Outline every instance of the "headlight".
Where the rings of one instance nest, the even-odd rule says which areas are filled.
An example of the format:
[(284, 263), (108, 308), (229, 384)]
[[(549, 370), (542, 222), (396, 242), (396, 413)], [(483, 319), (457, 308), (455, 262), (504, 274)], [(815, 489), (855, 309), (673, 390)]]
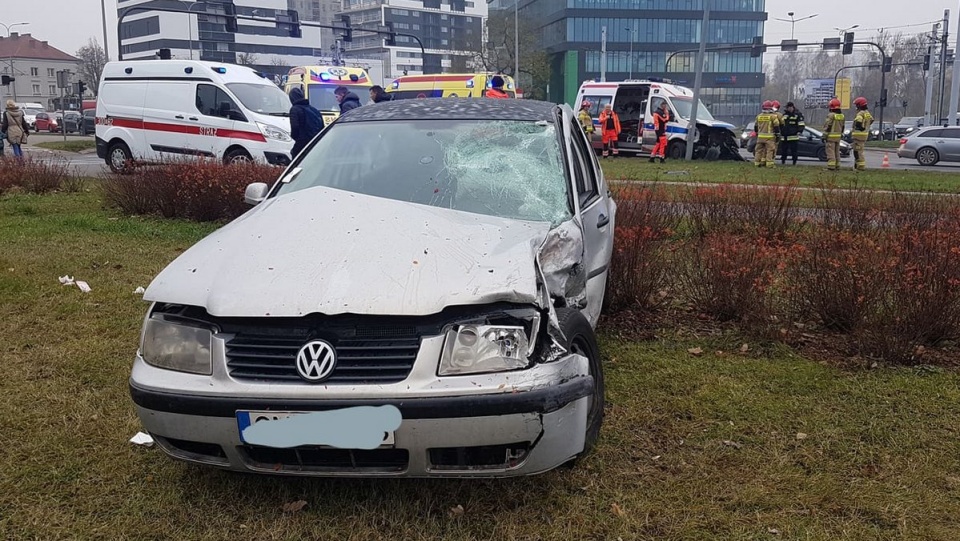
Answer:
[(842, 133), (845, 135), (849, 135), (851, 134), (851, 130), (846, 130)]
[(153, 366), (177, 371), (208, 375), (212, 374), (211, 341), (212, 332), (208, 329), (170, 322), (156, 317), (147, 318), (144, 327), (141, 346), (141, 354), (145, 362)]
[(539, 313), (531, 319), (529, 328), (519, 325), (481, 324), (464, 324), (456, 325), (446, 331), (444, 348), (440, 363), (438, 375), (445, 376), (499, 372), (527, 368), (536, 345), (536, 337), (539, 331), (540, 319)]
[(257, 125), (266, 138), (277, 140), (284, 142), (289, 142), (293, 140), (287, 132), (270, 124), (266, 124), (261, 122), (257, 122)]

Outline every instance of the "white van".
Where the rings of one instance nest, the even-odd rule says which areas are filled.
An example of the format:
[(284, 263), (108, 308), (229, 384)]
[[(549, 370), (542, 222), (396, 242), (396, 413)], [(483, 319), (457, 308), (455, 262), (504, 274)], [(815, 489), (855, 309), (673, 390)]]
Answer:
[(154, 163), (186, 156), (202, 156), (226, 161), (251, 160), (278, 165), (288, 165), (293, 144), (290, 134), (289, 114), (290, 104), (287, 95), (272, 82), (246, 66), (190, 60), (134, 60), (108, 63), (103, 70), (96, 108), (96, 152), (114, 172), (123, 172), (130, 162)]
[[(619, 145), (621, 152), (649, 153), (657, 142), (652, 115), (665, 100), (668, 104), (671, 112), (671, 119), (667, 127), (668, 144), (667, 157), (674, 159), (683, 159), (686, 151), (686, 139), (689, 127), (689, 117), (692, 110), (692, 89), (671, 84), (668, 80), (650, 78), (643, 80), (631, 80), (620, 82), (602, 82), (588, 81), (582, 84), (575, 104), (577, 112), (585, 99), (591, 103), (589, 111), (596, 127), (593, 142), (595, 148), (602, 147), (599, 114), (608, 103), (612, 105), (620, 120), (621, 130)], [(715, 120), (701, 100), (697, 114), (697, 130), (695, 140), (694, 158), (711, 160), (726, 159), (742, 161), (734, 125)]]
[(18, 102), (17, 105), (20, 110), (24, 113), (24, 118), (31, 130), (35, 130), (36, 126), (36, 115), (47, 111), (44, 105), (38, 102)]

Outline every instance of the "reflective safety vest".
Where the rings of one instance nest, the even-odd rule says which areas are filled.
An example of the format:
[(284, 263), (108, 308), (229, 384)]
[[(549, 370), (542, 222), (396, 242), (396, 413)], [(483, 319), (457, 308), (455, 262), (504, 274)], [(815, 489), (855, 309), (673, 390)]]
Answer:
[(795, 113), (788, 113), (784, 115), (783, 121), (784, 123), (781, 131), (788, 141), (798, 141), (800, 133), (804, 130), (805, 126), (804, 115), (798, 111), (793, 112)]
[(779, 118), (775, 113), (770, 113), (764, 112), (757, 116), (755, 123), (755, 129), (757, 134), (758, 140), (773, 140), (776, 134), (779, 130), (780, 123)]
[(855, 118), (852, 135), (852, 138), (857, 141), (867, 141), (868, 139), (870, 129), (874, 120), (871, 114), (868, 110), (860, 110)]
[(578, 115), (579, 122), (586, 133), (590, 134), (594, 132), (595, 130), (592, 117), (585, 109), (581, 109)]
[(845, 117), (843, 113), (831, 113), (828, 114), (822, 130), (830, 141), (837, 141), (841, 139), (843, 131), (844, 131)]

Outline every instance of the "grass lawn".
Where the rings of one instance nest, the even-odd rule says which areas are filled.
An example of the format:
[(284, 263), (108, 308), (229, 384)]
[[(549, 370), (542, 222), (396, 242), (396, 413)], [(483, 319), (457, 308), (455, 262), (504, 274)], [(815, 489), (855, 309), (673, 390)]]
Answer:
[[(133, 291), (214, 226), (118, 216), (102, 209), (95, 184), (89, 193), (41, 196), (11, 195), (0, 197), (0, 366), (4, 367), (0, 440), (0, 530), (7, 539), (613, 539), (917, 539), (957, 539), (960, 516), (960, 373), (930, 369), (890, 369), (850, 372), (808, 361), (781, 347), (754, 344), (742, 355), (738, 336), (696, 337), (664, 329), (657, 340), (633, 343), (607, 334), (602, 337), (609, 409), (598, 449), (577, 467), (527, 479), (483, 481), (293, 479), (231, 474), (172, 462), (156, 449), (136, 448), (126, 441), (141, 428), (127, 393), (127, 379), (146, 305)], [(90, 283), (92, 293), (60, 285), (56, 277), (67, 274)], [(284, 512), (282, 505), (301, 500), (308, 504), (299, 512)], [(695, 346), (705, 351), (700, 357), (687, 352)]]
[(827, 171), (824, 167), (796, 166), (778, 167), (771, 170), (756, 168), (752, 163), (734, 162), (669, 162), (663, 165), (647, 163), (646, 158), (620, 157), (600, 161), (608, 181), (619, 181), (722, 183), (761, 185), (772, 185), (794, 183), (806, 187), (832, 186), (844, 188), (856, 185), (869, 189), (960, 193), (960, 184), (956, 175), (922, 171), (886, 170), (871, 169), (857, 173), (849, 169), (836, 172)]
[(77, 140), (57, 141), (37, 143), (33, 145), (39, 147), (52, 150), (71, 152), (78, 152), (86, 150), (91, 150), (96, 148), (95, 141), (83, 139), (85, 140)]

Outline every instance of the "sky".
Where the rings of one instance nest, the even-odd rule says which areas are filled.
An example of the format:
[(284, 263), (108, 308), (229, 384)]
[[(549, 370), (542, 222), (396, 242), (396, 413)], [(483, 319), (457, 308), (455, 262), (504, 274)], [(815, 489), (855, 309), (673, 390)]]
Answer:
[[(891, 32), (917, 33), (929, 30), (932, 21), (942, 19), (944, 9), (951, 9), (951, 29), (957, 29), (960, 12), (960, 0), (766, 0), (769, 19), (766, 26), (765, 43), (772, 44), (790, 38), (791, 23), (773, 20), (779, 18), (789, 19), (787, 12), (794, 11), (797, 19), (810, 15), (819, 14), (813, 18), (797, 22), (795, 26), (795, 37), (801, 41), (813, 42), (840, 34), (833, 28), (860, 25), (856, 30), (858, 38), (875, 36), (880, 29)], [(92, 37), (102, 42), (103, 31), (100, 6), (102, 0), (0, 0), (0, 23), (8, 25), (20, 22), (29, 22), (29, 26), (16, 26), (10, 31), (28, 32), (38, 39), (49, 41), (51, 45), (72, 54)], [(109, 50), (111, 59), (116, 57), (116, 0), (103, 0), (107, 6)], [(951, 32), (950, 43), (955, 43), (955, 33)], [(0, 35), (6, 35), (6, 30), (0, 25)]]

